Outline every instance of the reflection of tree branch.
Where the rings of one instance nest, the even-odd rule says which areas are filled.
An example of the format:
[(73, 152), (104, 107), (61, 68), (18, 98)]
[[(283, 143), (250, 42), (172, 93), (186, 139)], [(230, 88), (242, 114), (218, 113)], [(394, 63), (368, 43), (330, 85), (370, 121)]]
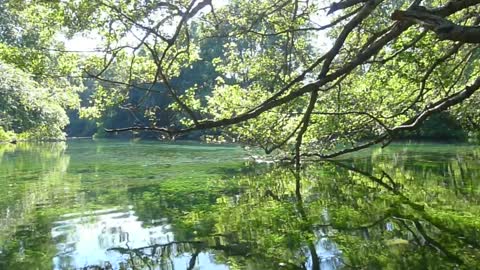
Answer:
[(479, 249), (480, 247), (479, 243), (477, 239), (478, 238), (471, 239), (460, 231), (450, 228), (441, 223), (437, 222), (439, 221), (434, 220), (434, 218), (426, 213), (424, 213), (422, 217), (440, 230), (444, 232), (446, 232), (453, 236), (457, 239), (475, 248)]
[[(195, 268), (197, 258), (202, 250), (209, 250), (222, 251), (228, 256), (240, 256), (244, 257), (251, 256), (260, 257), (267, 261), (280, 261), (289, 267), (289, 269), (302, 270), (306, 269), (292, 263), (283, 261), (284, 258), (279, 258), (269, 257), (262, 253), (253, 253), (250, 246), (246, 244), (241, 244), (223, 245), (218, 243), (214, 245), (210, 245), (205, 241), (173, 241), (165, 244), (157, 244), (136, 248), (129, 248), (117, 247), (108, 249), (108, 251), (115, 251), (124, 254), (128, 254), (131, 256), (135, 256), (141, 259), (145, 264), (149, 263), (146, 260), (147, 257), (154, 257), (157, 255), (156, 248), (161, 248), (160, 256), (165, 253), (165, 249), (177, 244), (193, 245), (194, 250), (189, 261), (188, 270)], [(146, 249), (151, 249), (154, 251), (149, 254), (148, 255), (142, 251)], [(134, 262), (132, 257), (130, 257), (132, 265)]]
[(195, 266), (196, 262), (196, 260), (200, 252), (200, 249), (197, 249), (192, 255), (192, 256), (189, 262), (189, 266), (188, 266), (187, 270), (193, 270)]
[[(302, 220), (306, 223), (308, 227), (305, 229), (308, 229), (309, 233), (314, 234), (311, 229), (313, 229), (307, 216), (303, 205), (303, 201), (301, 193), (301, 178), (299, 173), (300, 172), (291, 170), (291, 171), (295, 178), (295, 193), (297, 201), (296, 206)], [(312, 240), (308, 240), (308, 241), (307, 245), (311, 255), (312, 259), (312, 270), (320, 270), (320, 260), (318, 254), (317, 254), (315, 246)]]
[(420, 245), (422, 244), (416, 232), (410, 228), (406, 222), (406, 220), (412, 221), (416, 230), (427, 245), (432, 248), (445, 255), (449, 259), (453, 262), (460, 264), (464, 264), (463, 260), (458, 256), (449, 251), (449, 250), (440, 243), (428, 235), (422, 225), (418, 220), (414, 220), (401, 217), (403, 218), (397, 218), (400, 222), (400, 224), (404, 226), (407, 230), (411, 232), (414, 237), (416, 242)]
[[(382, 171), (382, 178), (375, 177), (371, 174), (336, 161), (329, 161), (329, 162), (346, 169), (364, 176), (385, 188), (387, 190), (398, 196), (402, 199), (401, 202), (409, 206), (419, 214), (422, 219), (436, 227), (441, 231), (449, 234), (457, 239), (461, 242), (469, 245), (475, 248), (479, 248), (480, 246), (477, 241), (470, 239), (460, 231), (448, 227), (434, 219), (430, 214), (426, 212), (424, 206), (416, 203), (411, 200), (396, 188), (390, 186), (381, 180), (386, 177), (390, 182), (394, 183), (393, 178), (389, 176), (386, 172)], [(429, 246), (441, 251), (447, 258), (451, 259), (457, 263), (463, 262), (459, 257), (448, 250), (433, 238), (429, 237), (416, 217), (412, 215), (408, 215), (397, 213), (396, 212), (392, 218), (401, 218), (413, 221), (417, 230), (421, 233), (423, 238), (429, 243)]]
[(205, 244), (205, 242), (199, 241), (174, 241), (163, 244), (155, 244), (147, 246), (145, 246), (137, 248), (123, 248), (121, 247), (111, 248), (106, 251), (116, 251), (122, 253), (124, 253), (134, 251), (140, 251), (146, 249), (155, 249), (160, 248), (169, 247), (173, 245), (184, 244), (203, 245)]
[(354, 227), (340, 226), (336, 224), (318, 224), (313, 226), (323, 228), (329, 227), (333, 228), (337, 230), (348, 231), (352, 231), (363, 230), (371, 228), (375, 226), (392, 217), (393, 217), (391, 211), (387, 211), (387, 213), (379, 219), (371, 223), (366, 225), (356, 226)]
[[(337, 161), (331, 160), (327, 161), (339, 167), (341, 167), (353, 172), (355, 172), (364, 176), (377, 183), (388, 190), (391, 191), (397, 195), (400, 195), (406, 198), (402, 193), (398, 190), (397, 185), (393, 180), (386, 172), (382, 171), (382, 175), (381, 178), (376, 177), (369, 173), (356, 168)], [(383, 178), (387, 178), (392, 184), (392, 186), (388, 185), (387, 183), (383, 182)]]
[(269, 196), (276, 201), (281, 201), (281, 200), (278, 195), (275, 194), (269, 189), (265, 191), (265, 196)]
[(415, 220), (414, 222), (413, 220), (416, 230), (420, 233), (427, 243), (428, 245), (441, 252), (450, 259), (455, 262), (461, 264), (463, 264), (463, 260), (461, 260), (458, 256), (454, 254), (449, 251), (438, 242), (429, 236), (428, 235), (419, 221)]
[(402, 226), (406, 228), (413, 236), (417, 244), (420, 245), (422, 244), (416, 232), (410, 228), (410, 227), (406, 222), (406, 220), (402, 218), (394, 217), (394, 219), (398, 220)]

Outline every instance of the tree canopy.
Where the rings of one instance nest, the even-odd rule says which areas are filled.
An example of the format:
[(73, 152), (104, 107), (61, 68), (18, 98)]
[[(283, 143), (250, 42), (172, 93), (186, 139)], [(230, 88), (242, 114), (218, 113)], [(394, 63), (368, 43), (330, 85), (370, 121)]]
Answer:
[(70, 54), (53, 53), (54, 49), (63, 48), (63, 43), (56, 38), (62, 22), (58, 22), (54, 11), (40, 5), (28, 4), (21, 1), (0, 1), (0, 7), (0, 141), (7, 139), (14, 139), (15, 135), (5, 136), (5, 131), (14, 132), (22, 139), (56, 139), (64, 137), (63, 129), (68, 123), (68, 118), (65, 110), (79, 105), (78, 93), (81, 89), (81, 82), (73, 78), (78, 70), (75, 66), (76, 55)]
[[(454, 118), (471, 127), (476, 125), (478, 98), (476, 92), (479, 88), (480, 0), (401, 0), (355, 0), (333, 1), (288, 0), (222, 1), (198, 0), (154, 1), (104, 0), (84, 1), (40, 1), (30, 4), (20, 0), (6, 1), (11, 9), (26, 15), (28, 25), (44, 29), (36, 35), (46, 36), (50, 43), (33, 44), (30, 48), (41, 56), (55, 55), (55, 59), (76, 59), (67, 61), (69, 68), (51, 68), (48, 64), (41, 74), (46, 78), (73, 77), (67, 71), (83, 70), (80, 76), (94, 79), (96, 83), (91, 102), (80, 110), (82, 116), (99, 117), (113, 107), (121, 107), (133, 114), (144, 114), (137, 121), (124, 127), (106, 128), (111, 132), (134, 130), (158, 131), (172, 138), (196, 130), (221, 128), (223, 133), (239, 140), (261, 147), (268, 153), (276, 151), (296, 161), (298, 166), (302, 157), (330, 158), (377, 144), (387, 144), (405, 131), (416, 129), (431, 115), (448, 110)], [(68, 38), (80, 35), (97, 36), (97, 49), (89, 52), (71, 52), (55, 43), (52, 37), (60, 33)], [(175, 115), (175, 121), (162, 121), (158, 102), (149, 102), (158, 91), (172, 100), (167, 109)], [(142, 92), (142, 96), (132, 102), (130, 91)], [(23, 46), (10, 42), (14, 48), (25, 51)], [(3, 52), (2, 57), (14, 55), (10, 52)]]

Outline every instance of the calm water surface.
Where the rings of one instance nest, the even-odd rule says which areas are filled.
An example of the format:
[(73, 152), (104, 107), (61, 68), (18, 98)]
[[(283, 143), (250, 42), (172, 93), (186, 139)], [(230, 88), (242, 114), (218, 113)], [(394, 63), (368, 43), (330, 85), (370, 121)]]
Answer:
[(198, 144), (164, 144), (156, 142), (96, 141), (80, 140), (63, 143), (0, 145), (0, 269), (274, 269), (480, 269), (480, 148), (471, 146), (437, 145), (393, 145), (386, 149), (374, 149), (335, 161), (312, 164), (297, 173), (284, 166), (250, 163), (246, 152), (235, 146), (210, 146)]

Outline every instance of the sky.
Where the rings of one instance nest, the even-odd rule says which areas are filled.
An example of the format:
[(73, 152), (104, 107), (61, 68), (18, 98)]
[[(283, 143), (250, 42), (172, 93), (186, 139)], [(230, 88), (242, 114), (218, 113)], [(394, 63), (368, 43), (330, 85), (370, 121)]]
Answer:
[(81, 51), (79, 52), (87, 51), (94, 51), (99, 44), (100, 38), (96, 35), (92, 33), (89, 36), (77, 34), (71, 39), (59, 38), (65, 40), (65, 45), (67, 50), (72, 51)]
[[(71, 39), (66, 39), (64, 36), (59, 39), (64, 40), (65, 44), (67, 50), (71, 51), (86, 52), (91, 52), (96, 50), (99, 45), (100, 41), (100, 35), (93, 33), (86, 34), (77, 34)], [(212, 4), (215, 9), (225, 6), (228, 2), (228, 0), (212, 0)], [(133, 35), (131, 37), (127, 37), (127, 39), (131, 39), (134, 43), (136, 40)]]

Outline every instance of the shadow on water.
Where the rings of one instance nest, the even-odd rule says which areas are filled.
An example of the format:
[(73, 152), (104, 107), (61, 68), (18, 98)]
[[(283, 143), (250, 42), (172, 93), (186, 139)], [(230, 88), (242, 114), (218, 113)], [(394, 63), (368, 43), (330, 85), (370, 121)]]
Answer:
[(50, 144), (37, 146), (21, 145), (8, 149), (0, 149), (0, 183), (6, 188), (0, 191), (0, 269), (312, 269), (478, 269), (480, 257), (479, 245), (480, 211), (480, 169), (478, 148), (464, 146), (455, 148), (441, 145), (403, 146), (394, 145), (388, 150), (379, 149), (340, 160), (311, 164), (298, 173), (285, 167), (245, 164), (243, 152), (238, 148), (214, 148), (197, 145), (162, 145), (104, 141), (95, 143)]

